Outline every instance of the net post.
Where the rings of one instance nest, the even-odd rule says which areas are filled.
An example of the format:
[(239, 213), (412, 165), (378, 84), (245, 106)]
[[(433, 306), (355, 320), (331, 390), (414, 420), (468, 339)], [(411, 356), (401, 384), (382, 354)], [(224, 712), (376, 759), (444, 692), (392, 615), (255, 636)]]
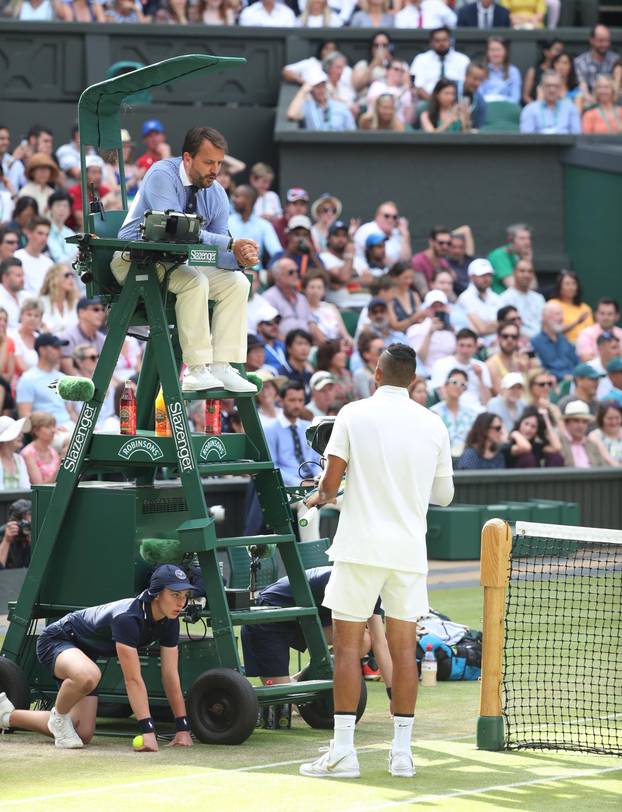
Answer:
[(507, 522), (500, 519), (491, 519), (483, 526), (481, 538), (481, 569), (480, 582), (484, 590), (482, 668), (481, 677), (480, 710), (477, 727), (477, 748), (485, 750), (502, 750), (504, 745), (504, 727), (501, 702), (501, 689), (503, 654), (505, 591), (508, 580), (512, 540), (511, 530)]

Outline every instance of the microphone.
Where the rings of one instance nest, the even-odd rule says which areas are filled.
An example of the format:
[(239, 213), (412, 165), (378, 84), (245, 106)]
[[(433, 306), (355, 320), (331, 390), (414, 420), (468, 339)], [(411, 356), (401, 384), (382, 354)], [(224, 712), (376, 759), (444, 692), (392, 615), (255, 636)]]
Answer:
[(68, 376), (54, 381), (47, 386), (57, 393), (62, 399), (72, 401), (90, 401), (93, 397), (95, 393), (95, 388), (91, 379), (74, 376)]
[(180, 541), (176, 539), (146, 538), (140, 544), (139, 551), (141, 558), (149, 564), (178, 563), (182, 561), (183, 555)]

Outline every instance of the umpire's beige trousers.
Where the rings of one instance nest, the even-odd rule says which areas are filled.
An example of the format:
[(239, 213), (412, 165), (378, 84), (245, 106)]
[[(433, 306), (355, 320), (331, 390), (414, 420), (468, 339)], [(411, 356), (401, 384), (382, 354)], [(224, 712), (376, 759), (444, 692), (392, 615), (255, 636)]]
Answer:
[[(244, 363), (246, 359), (247, 339), (247, 302), (250, 285), (245, 275), (235, 271), (212, 268), (204, 269), (183, 265), (171, 272), (168, 281), (169, 290), (176, 295), (175, 311), (183, 360), (188, 366), (225, 362), (234, 363)], [(122, 252), (115, 252), (111, 264), (112, 273), (120, 284), (124, 283), (131, 263), (123, 257)], [(215, 301), (210, 332), (208, 303), (210, 298)], [(158, 275), (161, 282), (164, 275), (164, 266), (159, 264)]]

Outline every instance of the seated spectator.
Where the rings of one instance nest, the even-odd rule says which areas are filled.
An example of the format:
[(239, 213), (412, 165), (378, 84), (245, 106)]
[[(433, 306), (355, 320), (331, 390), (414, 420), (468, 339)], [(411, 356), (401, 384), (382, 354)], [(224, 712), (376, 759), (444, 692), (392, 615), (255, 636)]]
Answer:
[(375, 99), (370, 110), (363, 114), (359, 120), (359, 128), (367, 130), (380, 130), (398, 132), (404, 132), (405, 128), (404, 124), (397, 114), (397, 103), (395, 97), (388, 93), (383, 93)]
[(280, 367), (286, 364), (286, 355), (284, 342), (279, 339), (279, 327), (282, 320), (276, 309), (272, 308), (272, 312), (262, 315), (257, 321), (255, 329), (258, 336), (264, 343), (264, 348), (265, 366), (276, 374), (276, 370)]
[(474, 357), (477, 350), (477, 336), (473, 331), (465, 328), (459, 331), (456, 336), (456, 346), (454, 354), (440, 359), (433, 364), (431, 372), (431, 385), (433, 389), (439, 389), (446, 382), (449, 372), (454, 369), (461, 369), (467, 374), (467, 388), (464, 395), (464, 403), (479, 412), (482, 406), (486, 404), (490, 398), (490, 392), (491, 382), (488, 370), (484, 363)]
[(493, 268), (488, 260), (479, 257), (470, 264), (468, 270), (470, 283), (466, 290), (458, 297), (458, 307), (466, 314), (471, 328), (487, 347), (493, 344), (496, 336), (497, 325), (496, 314), (500, 306), (499, 296), (491, 290)]
[(284, 214), (276, 219), (271, 220), (283, 247), (287, 246), (287, 229), (289, 221), (292, 217), (299, 215), (309, 216), (309, 196), (306, 190), (298, 187), (294, 187), (287, 190), (285, 208)]
[(42, 217), (47, 217), (49, 213), (49, 198), (52, 193), (57, 182), (59, 173), (58, 168), (52, 157), (42, 152), (33, 154), (26, 164), (26, 175), (28, 182), (19, 190), (19, 197), (29, 197), (36, 200), (39, 213)]
[(497, 37), (488, 37), (486, 56), (488, 64), (487, 78), (481, 86), (480, 91), (483, 95), (486, 102), (497, 101), (507, 101), (519, 105), (521, 96), (521, 76), (517, 67), (510, 62), (510, 42)]
[[(190, 23), (190, 12), (188, 0), (165, 0), (156, 10), (154, 15), (153, 22), (158, 23), (164, 23), (186, 25)], [(193, 22), (199, 22), (198, 8), (193, 6), (192, 12)]]
[(550, 301), (560, 305), (563, 312), (563, 331), (568, 340), (575, 343), (582, 329), (594, 324), (592, 309), (583, 299), (580, 278), (572, 271), (562, 270), (557, 277)]
[(582, 132), (586, 134), (597, 134), (601, 135), (622, 133), (622, 107), (616, 103), (615, 88), (611, 78), (603, 75), (598, 77), (595, 82), (594, 91), (597, 105), (584, 113), (582, 120)]
[(64, 192), (55, 192), (50, 195), (48, 202), (50, 215), (50, 230), (47, 242), (47, 252), (52, 260), (56, 263), (62, 262), (69, 266), (73, 263), (77, 256), (77, 246), (67, 243), (66, 238), (74, 235), (75, 232), (65, 225), (71, 214), (71, 198)]
[(526, 404), (523, 398), (525, 388), (523, 375), (519, 372), (509, 372), (504, 375), (499, 384), (499, 394), (489, 400), (486, 407), (488, 411), (498, 415), (503, 422), (506, 431), (510, 432), (525, 410)]
[[(618, 356), (609, 361), (606, 367), (607, 376), (601, 379), (597, 393), (597, 399), (612, 401), (622, 405), (622, 358)], [(602, 385), (604, 393), (602, 398), (598, 398), (598, 394), (601, 390)]]
[[(392, 343), (408, 343), (406, 337), (405, 333), (392, 330), (389, 325), (388, 310), (388, 302), (380, 296), (375, 296), (370, 301), (367, 308), (361, 313), (357, 330), (357, 336), (363, 330), (383, 339), (385, 348)], [(353, 372), (361, 366), (361, 359), (357, 357), (357, 353), (354, 353), (351, 359), (350, 367)]]
[(487, 412), (482, 412), (476, 418), (466, 438), (466, 447), (456, 466), (460, 470), (471, 470), (504, 469), (506, 465), (504, 450), (502, 445), (503, 429), (503, 423), (497, 415)]
[[(114, 192), (103, 183), (103, 172), (105, 164), (102, 158), (96, 155), (88, 155), (85, 160), (87, 183), (87, 193), (89, 203), (93, 202), (94, 195), (98, 196), (106, 208), (110, 199), (114, 199)], [(82, 188), (80, 182), (68, 187), (67, 192), (72, 201), (72, 218), (77, 230), (83, 229), (83, 211)]]
[(452, 31), (444, 25), (431, 31), (429, 38), (430, 49), (414, 57), (410, 70), (418, 97), (423, 100), (429, 100), (440, 80), (450, 80), (455, 83), (464, 81), (465, 73), (470, 60), (465, 54), (455, 51), (451, 45)]
[(427, 407), (428, 398), (429, 399), (426, 380), (422, 377), (416, 376), (414, 381), (409, 385), (408, 390), (410, 399), (422, 406)]
[(106, 22), (106, 18), (103, 7), (103, 3), (97, 0), (65, 0), (65, 21), (88, 23), (95, 22), (102, 23)]
[(335, 391), (333, 397), (333, 405), (336, 410), (355, 399), (352, 375), (347, 368), (347, 354), (341, 340), (337, 339), (324, 342), (318, 346), (316, 360), (316, 366), (318, 371), (322, 370), (331, 373), (335, 383)]
[(106, 22), (113, 23), (143, 23), (148, 22), (143, 13), (141, 3), (137, 0), (112, 0), (107, 7), (106, 14)]
[(618, 337), (611, 333), (604, 331), (597, 340), (598, 356), (587, 363), (591, 367), (600, 375), (598, 387), (596, 394), (596, 400), (599, 401), (606, 399), (607, 394), (613, 387), (607, 373), (607, 368), (612, 359), (620, 357), (621, 345)]
[(583, 106), (583, 98), (577, 77), (575, 73), (572, 57), (567, 52), (562, 52), (555, 57), (552, 62), (552, 69), (559, 75), (561, 82), (561, 94), (560, 98), (566, 98), (573, 102), (581, 114)]
[(341, 27), (343, 23), (338, 14), (332, 11), (327, 0), (307, 0), (304, 9), (296, 21), (297, 26), (311, 28)]
[(557, 303), (546, 302), (542, 312), (542, 331), (532, 338), (532, 346), (544, 368), (555, 376), (558, 381), (571, 377), (573, 370), (579, 361), (574, 346), (563, 336), (563, 313), (561, 308)]
[(498, 350), (487, 358), (485, 363), (490, 373), (492, 384), (492, 389), (495, 394), (499, 394), (502, 389), (502, 379), (510, 373), (516, 373), (522, 376), (529, 370), (530, 360), (526, 351), (519, 346), (520, 333), (517, 324), (509, 322), (500, 322), (497, 330)]
[(305, 401), (305, 392), (302, 383), (289, 379), (281, 388), (280, 394), (283, 412), (266, 431), (266, 438), (270, 451), (271, 458), (280, 469), (285, 486), (298, 486), (303, 478), (316, 476), (319, 470), (319, 457), (316, 452), (310, 449), (306, 441), (305, 432), (310, 423), (301, 419)]
[(245, 365), (246, 372), (255, 372), (264, 367), (265, 361), (265, 354), (263, 342), (254, 334), (247, 334), (247, 351)]
[(321, 251), (326, 250), (330, 228), (337, 221), (341, 214), (343, 208), (340, 199), (329, 193), (324, 193), (317, 199), (313, 203), (311, 207), (311, 215), (314, 222), (311, 231), (312, 243)]
[[(367, 303), (360, 311), (355, 334), (356, 341), (361, 331), (368, 328), (370, 324), (368, 309), (372, 299), (381, 299), (387, 307), (387, 311), (383, 311), (383, 316), (387, 316), (387, 328), (388, 326), (388, 305), (392, 298), (394, 285), (393, 279), (387, 274), (376, 278), (372, 277), (369, 287), (370, 298)], [(404, 339), (406, 334), (402, 334)]]
[(370, 233), (365, 240), (365, 260), (368, 270), (368, 274), (360, 281), (366, 282), (369, 276), (378, 278), (388, 274), (389, 263), (386, 251), (386, 247), (387, 239), (385, 235), (376, 233)]
[(304, 389), (305, 395), (305, 403), (310, 397), (310, 380), (314, 370), (308, 360), (311, 351), (312, 339), (309, 333), (300, 329), (292, 329), (287, 333), (285, 341), (286, 353), (286, 362), (278, 369), (277, 374), (286, 377), (288, 381), (300, 383)]
[(36, 339), (41, 330), (43, 311), (41, 303), (38, 299), (26, 298), (21, 305), (18, 329), (11, 334), (15, 347), (15, 373), (18, 377), (27, 370), (36, 365), (38, 361), (38, 355), (36, 351)]
[(0, 263), (8, 259), (12, 259), (16, 250), (20, 247), (19, 235), (18, 231), (7, 226), (0, 225)]
[(615, 65), (620, 58), (619, 54), (611, 50), (611, 34), (606, 25), (596, 25), (590, 30), (589, 49), (575, 57), (574, 64), (575, 70), (587, 105), (595, 102), (593, 94), (597, 77), (601, 75), (611, 76)]
[(30, 421), (25, 417), (15, 421), (10, 416), (2, 415), (0, 419), (0, 490), (30, 490), (30, 482), (25, 462), (18, 453), (22, 446), (22, 432), (30, 429)]
[(378, 97), (388, 94), (395, 99), (395, 114), (404, 125), (412, 124), (414, 113), (413, 99), (408, 68), (407, 64), (397, 59), (392, 59), (385, 78), (376, 80), (372, 84), (367, 95), (367, 108), (369, 113)]
[(283, 258), (276, 261), (272, 267), (274, 285), (263, 294), (264, 298), (275, 308), (281, 318), (280, 330), (282, 334), (286, 334), (295, 328), (307, 331), (315, 329), (315, 320), (307, 300), (298, 290), (299, 271), (294, 259), (284, 255)]
[(448, 258), (451, 242), (450, 230), (438, 224), (432, 228), (428, 237), (428, 248), (412, 256), (412, 266), (414, 270), (417, 289), (422, 297), (426, 294), (434, 275), (438, 270), (450, 270)]
[(509, 11), (512, 28), (529, 30), (543, 28), (546, 9), (546, 0), (503, 0), (503, 4)]
[[(236, 3), (230, 3), (229, 0), (200, 0), (196, 8), (196, 20), (191, 21), (201, 22), (206, 25), (211, 26), (231, 26), (235, 24), (236, 20)], [(189, 14), (193, 17), (194, 6), (190, 5)]]
[(595, 417), (597, 411), (598, 403), (596, 397), (599, 381), (602, 376), (591, 364), (585, 363), (580, 363), (572, 370), (573, 382), (573, 391), (569, 394), (559, 399), (557, 403), (558, 407), (563, 413), (567, 404), (571, 402), (581, 401), (586, 404), (590, 413)]
[(293, 11), (285, 4), (276, 0), (258, 0), (258, 2), (253, 3), (245, 7), (239, 17), (239, 25), (253, 27), (272, 27), (287, 28), (296, 26), (296, 17)]
[(583, 326), (576, 341), (576, 351), (581, 361), (590, 361), (598, 355), (597, 338), (604, 332), (609, 332), (615, 335), (622, 343), (622, 328), (615, 326), (619, 319), (620, 313), (618, 302), (605, 296), (598, 301), (594, 315), (596, 323), (590, 326)]
[(453, 292), (457, 296), (467, 288), (469, 283), (468, 272), (468, 267), (475, 257), (470, 253), (466, 235), (458, 230), (452, 230), (450, 237), (451, 238), (449, 252), (446, 259), (453, 275)]
[(470, 2), (462, 6), (458, 11), (457, 22), (458, 27), (470, 27), (484, 30), (492, 28), (506, 28), (511, 26), (509, 13), (505, 7), (491, 0), (480, 0), (477, 2)]
[(396, 28), (409, 29), (434, 29), (445, 26), (453, 29), (456, 25), (456, 14), (449, 6), (440, 0), (406, 0), (405, 6), (395, 14), (394, 24)]
[(80, 344), (92, 344), (96, 349), (97, 353), (101, 354), (106, 336), (101, 329), (105, 320), (105, 308), (98, 296), (91, 299), (84, 297), (77, 302), (77, 321), (60, 333), (60, 337), (63, 341), (61, 368), (66, 375), (75, 374), (73, 355), (75, 348)]
[(50, 267), (45, 276), (40, 293), (40, 301), (43, 307), (42, 326), (44, 330), (55, 334), (74, 326), (78, 320), (77, 308), (78, 296), (75, 273), (64, 264), (56, 263)]
[(21, 261), (24, 275), (24, 288), (29, 294), (38, 295), (46, 273), (54, 262), (44, 253), (50, 231), (50, 220), (37, 216), (32, 219), (25, 229), (27, 240), (26, 247), (15, 252), (14, 256)]
[(537, 92), (543, 72), (553, 68), (552, 62), (554, 58), (564, 50), (564, 43), (559, 39), (552, 39), (544, 42), (539, 59), (536, 64), (528, 68), (524, 77), (522, 99), (524, 105), (528, 104), (532, 101), (536, 100)]
[(19, 326), (19, 314), (21, 305), (28, 295), (24, 290), (24, 275), (21, 260), (15, 257), (11, 257), (0, 262), (0, 305), (7, 314), (9, 329), (14, 330)]
[(479, 61), (471, 61), (467, 67), (463, 83), (458, 83), (458, 101), (463, 117), (464, 131), (478, 132), (486, 122), (486, 102), (480, 89), (487, 76), (487, 66)]
[(440, 416), (448, 430), (450, 440), (451, 454), (452, 458), (459, 458), (463, 452), (468, 434), (481, 408), (473, 408), (472, 404), (461, 403), (461, 399), (468, 385), (467, 380), (467, 375), (462, 369), (456, 368), (449, 372), (445, 383), (441, 391), (442, 401), (431, 406), (431, 410)]
[(604, 459), (610, 460), (609, 465), (622, 466), (622, 405), (616, 402), (606, 401), (599, 405), (596, 417), (597, 428), (588, 434), (588, 439), (594, 443), (599, 448)]
[[(142, 139), (146, 150), (143, 154), (139, 156), (136, 162), (136, 172), (138, 180), (142, 180), (143, 176), (154, 163), (162, 159), (171, 157), (171, 148), (166, 139), (166, 135), (164, 127), (161, 121), (156, 119), (149, 119), (143, 123), (142, 130)], [(89, 173), (89, 165), (87, 161), (87, 178), (91, 183), (91, 176)], [(93, 162), (93, 167), (97, 167), (97, 162)], [(92, 176), (96, 176), (95, 172)]]
[(285, 250), (274, 254), (271, 259), (271, 265), (283, 258), (288, 258), (297, 263), (299, 279), (312, 269), (319, 270), (325, 270), (311, 238), (312, 222), (306, 215), (296, 215), (290, 219), (287, 228)]
[(612, 79), (614, 84), (615, 98), (618, 99), (622, 96), (622, 58), (617, 61), (617, 62), (614, 66), (612, 74)]
[(328, 76), (327, 89), (329, 97), (346, 105), (355, 117), (359, 111), (359, 105), (357, 101), (357, 95), (352, 84), (351, 77), (351, 70), (348, 65), (346, 56), (338, 51), (333, 51), (323, 59), (321, 67)]
[(231, 235), (236, 238), (247, 238), (255, 240), (258, 244), (260, 260), (266, 253), (271, 259), (275, 256), (282, 254), (282, 247), (278, 237), (269, 219), (258, 216), (253, 212), (257, 193), (250, 185), (238, 185), (230, 197), (233, 207), (233, 211), (229, 217), (228, 225)]
[(38, 363), (26, 371), (21, 377), (17, 385), (16, 394), (17, 411), (20, 417), (28, 417), (36, 411), (49, 413), (55, 417), (57, 428), (57, 440), (58, 433), (65, 434), (73, 431), (73, 420), (78, 416), (73, 403), (62, 399), (48, 386), (61, 377), (59, 370), (61, 349), (64, 345), (63, 341), (49, 333), (42, 333), (37, 336), (35, 347), (38, 357)]
[(492, 286), (493, 292), (501, 294), (507, 288), (513, 286), (513, 270), (519, 259), (525, 259), (532, 260), (532, 236), (530, 227), (522, 223), (518, 223), (507, 226), (507, 243), (491, 251), (487, 257), (493, 268), (494, 273)]
[[(117, 153), (113, 151), (106, 154), (103, 177), (103, 185), (108, 187), (111, 191), (106, 198), (108, 208), (119, 210), (123, 208), (120, 181), (120, 174)], [(126, 190), (128, 201), (133, 201), (138, 190), (139, 176), (139, 171), (132, 157), (134, 143), (128, 130), (124, 128), (121, 131), (121, 138)], [(225, 167), (225, 162), (222, 163), (221, 168)], [(218, 177), (219, 183), (222, 178)]]
[(312, 420), (315, 417), (321, 417), (336, 413), (334, 412), (335, 381), (332, 375), (326, 371), (316, 371), (310, 379), (311, 399), (305, 408), (305, 412), (302, 416)]
[[(304, 84), (308, 71), (314, 72), (319, 69), (323, 69), (323, 62), (331, 53), (337, 53), (337, 43), (333, 40), (325, 40), (319, 44), (317, 51), (317, 55), (286, 65), (282, 70), (281, 74), (284, 81), (299, 84)], [(338, 85), (340, 89), (345, 90), (354, 89), (352, 82), (352, 69), (346, 64), (339, 80)]]
[(352, 75), (352, 83), (355, 90), (363, 99), (367, 96), (368, 90), (374, 81), (385, 80), (391, 60), (391, 55), (393, 51), (393, 44), (388, 34), (383, 31), (378, 31), (373, 35), (370, 45), (370, 54), (368, 60), (360, 60), (354, 65)]
[(377, 208), (374, 220), (362, 224), (357, 230), (354, 236), (355, 247), (357, 255), (363, 260), (365, 255), (367, 237), (371, 234), (380, 234), (386, 238), (385, 247), (386, 258), (389, 264), (410, 259), (412, 254), (410, 235), (406, 218), (400, 217), (397, 206), (393, 201), (386, 201)]
[(324, 301), (328, 283), (328, 275), (323, 271), (311, 271), (302, 278), (302, 288), (310, 307), (314, 319), (316, 323), (317, 339), (319, 343), (330, 340), (339, 339), (344, 343), (346, 348), (350, 349), (355, 345), (348, 332), (338, 308), (333, 304)]
[(38, 216), (38, 205), (35, 199), (27, 196), (23, 197), (17, 199), (13, 213), (13, 220), (5, 225), (5, 229), (9, 229), (16, 232), (18, 236), (18, 250), (24, 248), (27, 244), (26, 228), (32, 220)]
[(256, 374), (262, 381), (262, 387), (256, 398), (258, 415), (264, 430), (273, 424), (282, 413), (282, 409), (279, 405), (279, 388), (288, 380), (283, 376), (277, 376), (270, 370), (265, 368), (258, 370)]
[(456, 339), (449, 320), (447, 297), (443, 291), (433, 289), (427, 293), (421, 306), (420, 312), (425, 318), (418, 324), (414, 324), (407, 331), (408, 342), (417, 354), (418, 368), (419, 374), (428, 375), (437, 361), (452, 355), (456, 347)]
[(422, 130), (426, 132), (460, 132), (471, 128), (465, 122), (465, 106), (457, 104), (457, 90), (455, 81), (447, 79), (440, 79), (436, 84), (429, 99), (428, 108), (421, 113), (420, 122)]
[[(2, 385), (2, 382), (12, 381), (15, 373), (15, 345), (13, 339), (8, 336), (8, 316), (7, 312), (4, 308), (0, 307), (0, 412), (4, 413), (11, 404), (7, 404), (7, 395), (6, 391)], [(10, 386), (9, 388), (9, 400), (12, 401), (10, 394)]]
[(580, 116), (575, 104), (567, 98), (562, 98), (562, 82), (556, 71), (546, 71), (542, 77), (540, 85), (542, 95), (541, 100), (529, 103), (521, 112), (520, 121), (520, 133), (555, 134), (577, 134), (581, 132)]
[(359, 335), (357, 345), (359, 354), (362, 364), (353, 374), (354, 395), (356, 399), (360, 399), (370, 397), (375, 390), (374, 374), (378, 360), (385, 346), (384, 340), (370, 332), (364, 331)]
[[(362, 277), (369, 275), (366, 263), (359, 257), (355, 255), (354, 246), (350, 239), (348, 227), (343, 221), (337, 220), (329, 227), (326, 250), (320, 253), (320, 258), (329, 275), (330, 281), (329, 289), (326, 294), (326, 300), (342, 308), (348, 307), (353, 298), (351, 292), (360, 287)], [(356, 296), (361, 297), (358, 292)]]
[(442, 268), (434, 272), (431, 285), (431, 290), (438, 290), (443, 292), (447, 299), (450, 316), (451, 316), (457, 297), (454, 291), (454, 277), (451, 270), (444, 270)]
[(544, 297), (533, 288), (536, 280), (532, 262), (526, 259), (521, 259), (515, 265), (513, 274), (514, 282), (514, 287), (507, 288), (501, 295), (499, 300), (502, 305), (512, 305), (516, 307), (521, 317), (523, 331), (530, 339), (541, 331), (542, 313), (545, 302)]
[(33, 438), (31, 442), (22, 449), (21, 455), (26, 464), (31, 485), (46, 484), (51, 484), (55, 482), (60, 465), (60, 457), (52, 445), (54, 438), (56, 426), (55, 418), (50, 414), (43, 412), (33, 412), (30, 417), (30, 428), (29, 432)]
[(65, 13), (64, 4), (61, 0), (17, 0), (12, 9), (12, 16), (21, 21), (30, 22), (36, 22), (65, 21), (66, 17)]
[(561, 418), (561, 412), (557, 405), (551, 402), (550, 396), (556, 389), (556, 378), (542, 368), (535, 368), (527, 375), (527, 401), (532, 405), (539, 409), (546, 409), (553, 425), (557, 426)]
[(397, 262), (389, 269), (389, 276), (394, 280), (393, 296), (389, 303), (389, 322), (391, 329), (401, 332), (406, 332), (408, 328), (424, 319), (426, 314), (421, 310), (421, 299), (414, 289), (415, 274), (411, 265), (404, 262)]
[(359, 10), (354, 13), (350, 21), (351, 28), (390, 28), (394, 26), (394, 16), (390, 13), (390, 7), (389, 0), (358, 0), (357, 5)]
[(7, 522), (0, 530), (0, 569), (11, 569), (28, 568), (31, 557), (31, 537), (32, 505), (29, 499), (18, 499), (9, 506), (7, 516)]
[(562, 415), (562, 425), (560, 432), (561, 452), (565, 466), (570, 467), (585, 468), (602, 467), (608, 464), (599, 445), (587, 436), (589, 426), (593, 422), (593, 418), (586, 403), (580, 400), (568, 402)]
[(559, 437), (550, 420), (549, 414), (546, 409), (539, 410), (529, 405), (516, 421), (509, 435), (509, 446), (506, 452), (507, 468), (524, 468), (559, 467), (564, 465)]
[[(322, 69), (309, 74), (305, 83), (301, 87), (288, 107), (287, 116), (289, 120), (298, 121), (306, 130), (321, 131), (347, 131), (357, 129), (352, 114), (346, 105), (329, 98), (327, 88), (327, 75)], [(259, 4), (255, 3), (250, 8)]]
[(252, 210), (252, 214), (266, 219), (270, 221), (281, 216), (283, 212), (279, 197), (276, 192), (271, 189), (274, 179), (274, 170), (269, 165), (260, 162), (253, 165), (250, 170), (249, 183), (256, 195)]

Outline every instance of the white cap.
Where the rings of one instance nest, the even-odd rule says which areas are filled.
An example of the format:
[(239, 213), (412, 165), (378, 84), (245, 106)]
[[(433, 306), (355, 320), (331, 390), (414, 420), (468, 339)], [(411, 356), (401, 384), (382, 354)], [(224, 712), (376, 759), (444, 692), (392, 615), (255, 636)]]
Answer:
[(435, 303), (440, 303), (444, 305), (448, 305), (448, 300), (446, 295), (442, 290), (432, 289), (426, 294), (422, 304), (422, 308), (426, 309)]
[(494, 270), (490, 262), (486, 259), (482, 258), (472, 260), (468, 267), (468, 276), (483, 276), (489, 274), (493, 275)]
[(279, 315), (279, 311), (275, 308), (267, 301), (262, 298), (255, 299), (253, 296), (254, 305), (251, 309), (249, 302), (248, 324), (249, 332), (256, 333), (257, 327), (260, 322), (271, 322)]
[(520, 385), (524, 387), (524, 379), (522, 374), (518, 372), (510, 372), (503, 376), (501, 383), (501, 389), (509, 389), (516, 385)]
[(322, 370), (314, 373), (311, 377), (309, 383), (311, 390), (319, 390), (323, 389), (327, 385), (336, 383), (334, 376), (326, 371)]
[(287, 224), (287, 231), (291, 231), (297, 228), (303, 228), (310, 232), (312, 227), (311, 220), (305, 215), (295, 215), (290, 218)]
[(328, 78), (327, 74), (319, 67), (314, 67), (316, 68), (309, 69), (305, 77), (304, 77), (307, 84), (308, 84), (312, 87), (322, 83), (327, 82)]
[(99, 156), (95, 155), (87, 155), (85, 161), (85, 165), (87, 169), (94, 166), (100, 168), (102, 171), (104, 168), (104, 163), (103, 159)]

